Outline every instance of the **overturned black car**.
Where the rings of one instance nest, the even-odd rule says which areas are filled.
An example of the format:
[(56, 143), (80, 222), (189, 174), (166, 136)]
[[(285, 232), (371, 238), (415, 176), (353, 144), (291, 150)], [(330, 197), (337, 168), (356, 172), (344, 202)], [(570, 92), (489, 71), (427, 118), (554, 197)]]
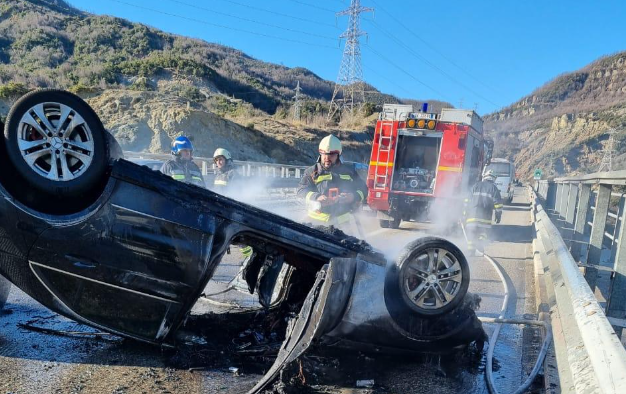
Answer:
[[(177, 333), (231, 244), (250, 245), (256, 253), (246, 268), (246, 280), (267, 309), (280, 310), (282, 304), (299, 305), (299, 314), (289, 325), (275, 364), (253, 391), (261, 390), (284, 367), (311, 346), (346, 347), (352, 349), (397, 352), (429, 352), (450, 350), (485, 338), (484, 331), (468, 303), (469, 267), (461, 251), (448, 241), (432, 237), (419, 239), (408, 245), (394, 263), (388, 261), (364, 242), (332, 229), (314, 229), (195, 186), (175, 181), (157, 172), (121, 159), (121, 150), (92, 109), (78, 97), (56, 89), (31, 92), (16, 102), (8, 115), (0, 148), (0, 274), (48, 308), (75, 320), (123, 336), (153, 343), (175, 344)], [(6, 286), (1, 288), (0, 298), (6, 298)], [(285, 267), (288, 274), (279, 277), (278, 272)]]

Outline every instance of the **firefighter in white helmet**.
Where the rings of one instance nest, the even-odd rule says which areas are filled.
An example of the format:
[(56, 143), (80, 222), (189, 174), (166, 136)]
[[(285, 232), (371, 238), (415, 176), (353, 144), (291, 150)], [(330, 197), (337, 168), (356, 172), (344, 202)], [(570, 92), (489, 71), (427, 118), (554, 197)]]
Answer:
[[(213, 186), (213, 190), (220, 194), (232, 197), (236, 197), (237, 187), (237, 173), (233, 163), (232, 156), (229, 151), (223, 148), (217, 148), (214, 153), (213, 159), (216, 166), (216, 172)], [(247, 245), (240, 245), (239, 248), (245, 259), (241, 267), (245, 267), (252, 256), (253, 252), (253, 248)]]
[(221, 194), (227, 195), (235, 191), (233, 187), (233, 182), (237, 175), (236, 169), (234, 167), (231, 155), (229, 151), (223, 148), (219, 148), (214, 152), (213, 159), (217, 168), (213, 185), (213, 190)]
[(366, 199), (367, 188), (365, 183), (358, 175), (353, 166), (343, 164), (341, 160), (342, 148), (340, 140), (332, 135), (327, 135), (319, 144), (319, 157), (316, 163), (305, 171), (298, 188), (298, 196), (306, 200), (308, 216), (318, 224), (333, 225), (340, 225), (351, 219), (351, 211)]
[(476, 251), (483, 253), (484, 249), (490, 238), (492, 223), (492, 217), (495, 210), (495, 220), (498, 224), (501, 219), (503, 205), (501, 201), (501, 195), (495, 183), (496, 176), (492, 170), (488, 170), (483, 175), (483, 180), (475, 184), (470, 195), (465, 201), (465, 226), (469, 250), (471, 254)]

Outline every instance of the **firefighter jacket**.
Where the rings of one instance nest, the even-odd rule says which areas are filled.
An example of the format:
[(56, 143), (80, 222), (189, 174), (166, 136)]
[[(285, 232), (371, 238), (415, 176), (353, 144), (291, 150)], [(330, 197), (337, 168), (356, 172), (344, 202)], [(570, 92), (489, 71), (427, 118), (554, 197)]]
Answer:
[(495, 210), (497, 216), (501, 215), (502, 205), (500, 193), (493, 181), (480, 181), (474, 185), (471, 194), (466, 201), (466, 224), (474, 223), (478, 225), (491, 226), (492, 216), (493, 211)]
[(200, 170), (196, 164), (191, 160), (184, 160), (179, 157), (166, 161), (161, 168), (161, 172), (172, 177), (173, 179), (178, 180), (201, 187), (206, 187)]
[(213, 184), (213, 190), (219, 193), (224, 195), (232, 193), (234, 190), (233, 186), (237, 179), (237, 173), (235, 168), (231, 163), (227, 163), (224, 167), (216, 169), (216, 172)]
[[(320, 162), (306, 169), (298, 187), (298, 197), (306, 199), (308, 216), (313, 219), (330, 224), (340, 224), (350, 219), (350, 213), (358, 203), (365, 200), (367, 193), (367, 188), (364, 182), (358, 175), (353, 167), (340, 162), (329, 169), (324, 169)], [(337, 188), (339, 193), (351, 193), (355, 196), (353, 203), (345, 203), (339, 202), (321, 206), (315, 203), (320, 195), (325, 195), (329, 198), (329, 190)]]

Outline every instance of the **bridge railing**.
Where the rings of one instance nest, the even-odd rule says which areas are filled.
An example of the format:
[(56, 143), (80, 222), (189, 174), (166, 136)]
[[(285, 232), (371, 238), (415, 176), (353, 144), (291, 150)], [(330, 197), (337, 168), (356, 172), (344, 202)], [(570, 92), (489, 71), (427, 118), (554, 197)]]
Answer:
[[(233, 160), (239, 174), (244, 177), (250, 177), (261, 178), (261, 181), (265, 181), (268, 187), (284, 189), (296, 188), (307, 166), (281, 164)], [(198, 157), (194, 157), (194, 160), (201, 169), (203, 175), (208, 184), (212, 184), (212, 179), (216, 171), (216, 167), (212, 158)], [(172, 157), (168, 154), (161, 154), (138, 152), (125, 151), (124, 156), (128, 159), (146, 159), (157, 160), (165, 162)]]
[(543, 201), (545, 209), (552, 214), (554, 219), (561, 224), (561, 231), (578, 266), (583, 268), (585, 278), (593, 293), (598, 283), (598, 270), (608, 272), (610, 277), (608, 287), (603, 289), (605, 301), (605, 312), (620, 338), (623, 330), (626, 326), (626, 230), (624, 226), (626, 222), (625, 196), (626, 188), (626, 171), (612, 171), (573, 177), (559, 178), (549, 181), (544, 180), (535, 182), (535, 191)]

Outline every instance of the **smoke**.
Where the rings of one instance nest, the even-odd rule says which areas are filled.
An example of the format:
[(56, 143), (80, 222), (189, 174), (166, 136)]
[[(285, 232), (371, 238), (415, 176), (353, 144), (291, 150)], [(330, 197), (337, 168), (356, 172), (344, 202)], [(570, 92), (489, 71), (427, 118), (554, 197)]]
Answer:
[(281, 178), (268, 177), (260, 175), (258, 176), (245, 177), (240, 174), (232, 180), (226, 188), (214, 187), (211, 183), (208, 188), (213, 191), (238, 201), (258, 208), (297, 222), (301, 222), (305, 220), (306, 216), (304, 201), (296, 197), (296, 188), (279, 188), (275, 186), (276, 180)]

